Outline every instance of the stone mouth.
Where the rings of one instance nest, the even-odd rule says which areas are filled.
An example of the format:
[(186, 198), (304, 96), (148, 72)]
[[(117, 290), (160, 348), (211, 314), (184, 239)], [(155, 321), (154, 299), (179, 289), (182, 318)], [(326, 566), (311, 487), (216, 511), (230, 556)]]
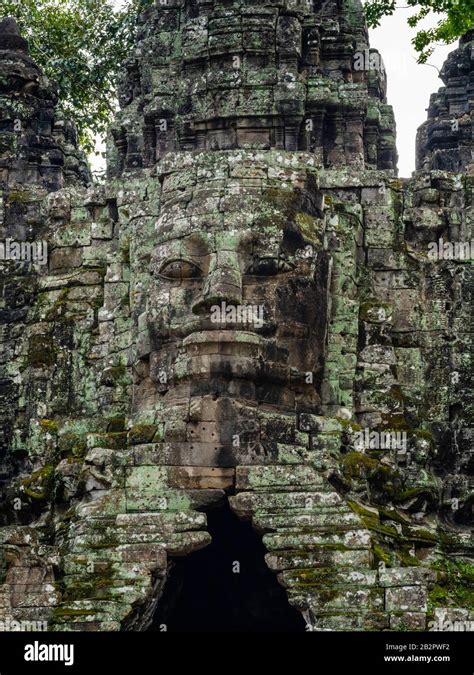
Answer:
[(183, 339), (183, 347), (194, 345), (231, 343), (242, 344), (251, 344), (259, 346), (263, 344), (267, 341), (259, 335), (250, 331), (238, 330), (229, 330), (216, 329), (212, 330), (195, 331)]
[[(200, 342), (214, 343), (218, 341), (215, 335), (221, 335), (224, 342), (252, 342), (252, 338), (246, 339), (239, 336), (252, 336), (255, 344), (267, 343), (276, 337), (278, 326), (274, 321), (264, 321), (263, 326), (240, 322), (233, 322), (226, 325), (214, 323), (208, 317), (185, 322), (167, 328), (162, 334), (151, 321), (150, 327), (152, 334), (160, 348), (172, 343), (186, 344)], [(237, 336), (237, 340), (228, 338), (232, 335)], [(197, 339), (192, 336), (206, 336)]]

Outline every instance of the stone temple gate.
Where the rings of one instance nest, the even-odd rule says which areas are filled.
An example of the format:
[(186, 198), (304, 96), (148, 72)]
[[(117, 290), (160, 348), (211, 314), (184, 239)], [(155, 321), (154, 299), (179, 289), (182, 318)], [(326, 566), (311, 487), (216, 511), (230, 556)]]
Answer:
[(119, 95), (121, 108), (109, 132), (107, 181), (95, 185), (77, 142), (74, 124), (57, 116), (55, 89), (35, 65), (13, 19), (0, 22), (0, 224), (3, 242), (47, 242), (47, 264), (1, 261), (0, 621), (47, 621), (49, 630), (146, 630), (168, 601), (174, 569), (211, 544), (206, 520), (229, 517), (258, 534), (270, 576), (306, 630), (425, 630), (442, 618), (472, 620), (472, 331), (473, 143), (474, 31), (465, 35), (442, 69), (443, 87), (431, 99), (427, 121), (418, 132), (418, 170), (411, 179), (397, 179), (394, 121), (380, 57), (370, 48), (360, 0), (168, 0), (143, 12), (136, 49), (126, 64)]

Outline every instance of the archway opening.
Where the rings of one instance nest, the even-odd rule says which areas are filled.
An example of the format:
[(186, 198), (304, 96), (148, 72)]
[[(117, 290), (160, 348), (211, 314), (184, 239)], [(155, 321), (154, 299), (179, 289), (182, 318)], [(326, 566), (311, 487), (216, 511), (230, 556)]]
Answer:
[(153, 619), (150, 631), (162, 631), (165, 625), (168, 632), (305, 632), (305, 623), (300, 613), (289, 605), (285, 591), (265, 562), (264, 557), (266, 551), (259, 536), (248, 522), (243, 522), (227, 508), (208, 512), (208, 529), (213, 542), (205, 548), (182, 558), (173, 558), (170, 574)]

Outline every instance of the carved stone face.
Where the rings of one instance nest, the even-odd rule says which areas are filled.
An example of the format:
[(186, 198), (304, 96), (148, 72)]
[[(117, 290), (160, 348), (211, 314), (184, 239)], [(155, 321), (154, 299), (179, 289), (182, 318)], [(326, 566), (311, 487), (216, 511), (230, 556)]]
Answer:
[[(234, 418), (249, 415), (242, 410), (263, 405), (290, 414), (298, 410), (316, 410), (319, 402), (318, 385), (323, 363), (327, 313), (328, 267), (327, 254), (323, 251), (324, 219), (315, 187), (303, 186), (268, 188), (243, 194), (229, 194), (226, 189), (198, 186), (191, 201), (177, 204), (167, 197), (165, 182), (164, 203), (156, 227), (156, 243), (151, 260), (151, 279), (147, 308), (147, 325), (149, 337), (149, 378), (156, 392), (155, 401), (167, 420), (174, 408), (177, 420), (188, 419), (200, 422), (205, 414), (215, 417), (214, 440), (230, 442), (236, 427)], [(184, 433), (173, 440), (188, 442), (190, 437)]]

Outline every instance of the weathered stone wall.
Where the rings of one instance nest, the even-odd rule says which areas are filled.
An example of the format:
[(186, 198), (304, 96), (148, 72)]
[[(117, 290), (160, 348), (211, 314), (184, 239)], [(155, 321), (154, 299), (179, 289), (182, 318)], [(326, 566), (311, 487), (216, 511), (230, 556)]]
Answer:
[[(2, 263), (3, 273), (1, 515), (0, 618), (48, 621), (52, 630), (143, 630), (149, 623), (165, 583), (170, 556), (185, 555), (209, 543), (205, 510), (226, 502), (262, 534), (269, 565), (287, 590), (289, 600), (315, 630), (424, 630), (439, 611), (460, 619), (472, 618), (472, 404), (470, 379), (472, 346), (472, 263), (458, 255), (444, 260), (429, 255), (432, 242), (471, 242), (473, 179), (462, 149), (461, 174), (421, 170), (411, 181), (396, 179), (393, 121), (380, 69), (356, 70), (354, 56), (369, 49), (359, 3), (328, 3), (309, 11), (307, 3), (175, 2), (146, 11), (137, 52), (130, 60), (121, 95), (122, 109), (111, 131), (108, 183), (90, 187), (86, 173), (53, 185), (25, 170), (3, 184), (3, 235), (49, 242), (48, 266)], [(211, 307), (222, 304), (263, 307), (263, 324), (212, 324)], [(10, 25), (2, 24), (0, 60), (18, 67), (26, 48)], [(9, 177), (23, 151), (21, 142), (1, 155)], [(379, 447), (382, 432), (404, 441), (397, 447)], [(4, 100), (19, 98), (9, 83)]]
[(451, 53), (443, 66), (440, 76), (445, 85), (437, 93), (432, 95), (428, 112), (428, 119), (419, 129), (417, 141), (417, 170), (440, 170), (458, 172), (463, 171), (473, 163), (473, 121), (472, 92), (474, 87), (472, 62), (474, 58), (473, 49), (473, 29), (460, 40), (459, 48)]

